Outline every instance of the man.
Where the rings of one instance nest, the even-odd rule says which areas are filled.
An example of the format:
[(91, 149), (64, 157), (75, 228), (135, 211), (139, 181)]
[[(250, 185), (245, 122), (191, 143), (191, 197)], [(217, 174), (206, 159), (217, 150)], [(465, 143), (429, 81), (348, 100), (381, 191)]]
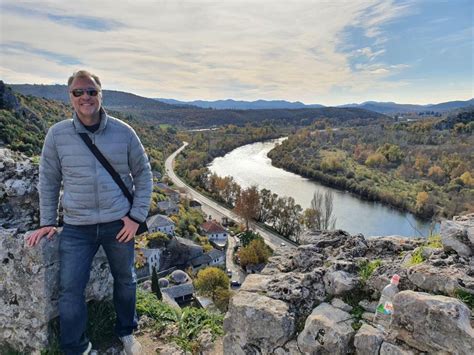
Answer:
[[(94, 74), (82, 70), (73, 74), (68, 81), (69, 96), (74, 110), (73, 118), (59, 122), (49, 129), (43, 147), (39, 171), (40, 219), (41, 227), (32, 233), (26, 243), (33, 248), (45, 236), (51, 239), (56, 232), (57, 214), (61, 182), (63, 186), (62, 204), (64, 212), (64, 225), (59, 242), (60, 264), (60, 286), (59, 303), (61, 348), (68, 354), (88, 354), (91, 350), (91, 344), (86, 336), (87, 310), (84, 293), (90, 274), (91, 263), (99, 247), (102, 246), (107, 256), (114, 281), (114, 304), (117, 317), (115, 330), (122, 342), (126, 354), (139, 354), (142, 348), (131, 332), (138, 326), (135, 309), (136, 291), (136, 278), (134, 270), (134, 237), (140, 223), (146, 219), (152, 192), (152, 178), (150, 165), (141, 142), (132, 128), (125, 123), (108, 115), (101, 106), (102, 96), (100, 79)], [(93, 142), (118, 173), (134, 197), (132, 206), (116, 183), (78, 135), (83, 132), (87, 133)]]

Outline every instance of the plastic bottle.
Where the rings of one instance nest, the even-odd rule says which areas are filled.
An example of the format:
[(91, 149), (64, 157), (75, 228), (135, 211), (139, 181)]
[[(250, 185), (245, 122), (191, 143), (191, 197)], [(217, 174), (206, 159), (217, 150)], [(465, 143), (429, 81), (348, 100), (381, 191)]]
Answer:
[(398, 287), (400, 276), (396, 274), (391, 278), (391, 282), (382, 290), (380, 299), (377, 305), (374, 318), (374, 322), (376, 326), (380, 329), (384, 331), (389, 327), (391, 322), (393, 311), (393, 298), (395, 294), (399, 292)]

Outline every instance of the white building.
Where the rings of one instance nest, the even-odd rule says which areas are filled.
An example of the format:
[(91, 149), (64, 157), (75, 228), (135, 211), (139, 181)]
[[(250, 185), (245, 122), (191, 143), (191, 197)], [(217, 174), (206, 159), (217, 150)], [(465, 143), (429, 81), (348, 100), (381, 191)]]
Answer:
[(147, 223), (148, 229), (150, 233), (159, 232), (160, 232), (164, 233), (168, 235), (174, 235), (175, 225), (174, 223), (169, 217), (159, 214), (151, 216), (147, 219)]

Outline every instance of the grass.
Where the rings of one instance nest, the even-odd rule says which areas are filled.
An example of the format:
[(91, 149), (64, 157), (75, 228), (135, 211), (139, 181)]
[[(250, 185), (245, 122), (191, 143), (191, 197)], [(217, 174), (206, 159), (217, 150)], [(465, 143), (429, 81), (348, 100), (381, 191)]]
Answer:
[(427, 239), (427, 240), (425, 244), (427, 247), (434, 248), (442, 248), (443, 246), (441, 239), (441, 235), (439, 234), (435, 235), (430, 235)]
[(176, 309), (161, 302), (151, 293), (140, 290), (137, 291), (137, 311), (139, 314), (146, 315), (155, 321), (154, 327), (160, 332), (168, 326), (173, 324), (177, 325), (177, 334), (169, 339), (173, 341), (186, 352), (194, 353), (199, 353), (200, 345), (197, 339), (200, 333), (205, 329), (209, 330), (214, 337), (223, 335), (223, 315), (211, 313), (204, 309), (192, 307), (187, 307), (182, 310)]
[(353, 321), (351, 324), (352, 328), (357, 331), (362, 325), (361, 321), (364, 310), (359, 304), (359, 302), (366, 299), (370, 299), (370, 293), (359, 289), (360, 290), (355, 290), (347, 294), (343, 297), (343, 301), (353, 307), (350, 313), (352, 316)]
[(382, 263), (381, 259), (377, 259), (369, 262), (367, 261), (362, 262), (359, 266), (359, 275), (361, 279), (362, 283), (365, 283), (373, 273)]
[(359, 330), (362, 325), (361, 319), (362, 321), (362, 316), (365, 311), (361, 306), (357, 304), (356, 306), (353, 306), (353, 308), (351, 312), (350, 313), (353, 317), (353, 321), (351, 324), (352, 327), (355, 331)]
[(424, 256), (424, 252), (425, 248), (434, 248), (434, 249), (443, 247), (441, 239), (441, 237), (438, 233), (438, 235), (433, 235), (429, 236), (424, 244), (413, 251), (410, 258), (405, 264), (406, 267), (410, 267), (419, 264), (423, 263), (426, 260)]
[[(105, 349), (112, 345), (115, 340), (114, 328), (115, 320), (115, 313), (113, 303), (107, 300), (108, 301), (92, 301), (88, 303), (88, 322), (86, 332), (95, 349)], [(59, 344), (59, 320), (56, 318), (50, 322), (50, 333), (51, 335), (49, 347), (41, 352), (41, 355), (58, 355), (62, 354)]]
[(457, 298), (466, 304), (470, 309), (472, 312), (474, 309), (474, 295), (471, 294), (461, 289), (457, 289), (455, 292), (455, 294), (456, 298)]
[(411, 255), (410, 259), (404, 264), (406, 265), (404, 266), (409, 267), (423, 263), (425, 260), (424, 256), (423, 255), (424, 248), (425, 247), (421, 246), (417, 248), (416, 248)]

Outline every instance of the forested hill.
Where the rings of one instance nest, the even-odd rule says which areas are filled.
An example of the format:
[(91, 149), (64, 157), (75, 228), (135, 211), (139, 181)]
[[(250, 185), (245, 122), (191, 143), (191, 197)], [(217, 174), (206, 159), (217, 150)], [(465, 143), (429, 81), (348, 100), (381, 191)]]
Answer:
[[(123, 107), (148, 109), (161, 110), (168, 110), (183, 107), (182, 105), (172, 105), (155, 100), (143, 97), (133, 94), (125, 92), (109, 90), (103, 90), (103, 102), (105, 107), (113, 108), (117, 109)], [(22, 94), (45, 98), (69, 103), (69, 99), (67, 87), (66, 85), (48, 85), (26, 84), (8, 84), (13, 90)]]
[[(231, 124), (241, 126), (249, 123), (258, 125), (270, 123), (279, 126), (304, 126), (312, 124), (316, 120), (326, 119), (337, 125), (363, 125), (370, 124), (376, 121), (389, 121), (388, 117), (378, 113), (356, 108), (327, 108), (278, 109), (244, 110), (222, 110), (206, 109), (189, 106), (179, 106), (166, 104), (155, 100), (141, 97), (128, 93), (104, 90), (104, 107), (115, 110), (157, 123), (170, 124), (184, 128), (201, 128)], [(9, 85), (16, 91), (26, 95), (60, 100), (67, 102), (67, 89), (65, 85)]]
[[(46, 132), (51, 125), (73, 115), (70, 105), (62, 102), (15, 93), (0, 80), (0, 146), (5, 146), (13, 150), (22, 152), (29, 156), (34, 156), (40, 154)], [(153, 168), (162, 172), (164, 160), (170, 153), (179, 147), (180, 143), (176, 136), (176, 131), (172, 128), (162, 128), (150, 122), (129, 114), (124, 114), (118, 111), (108, 110), (108, 113), (129, 123), (137, 132), (150, 155)]]
[(427, 217), (434, 215), (449, 217), (474, 211), (474, 159), (472, 147), (474, 146), (474, 109), (468, 109), (444, 118), (430, 119), (414, 122), (395, 123), (387, 125), (373, 125), (368, 129), (361, 127), (341, 128), (337, 130), (311, 130), (307, 128), (300, 130), (274, 149), (269, 154), (273, 164), (325, 184), (353, 192), (366, 199), (382, 201), (404, 210), (410, 211), (420, 216)]

